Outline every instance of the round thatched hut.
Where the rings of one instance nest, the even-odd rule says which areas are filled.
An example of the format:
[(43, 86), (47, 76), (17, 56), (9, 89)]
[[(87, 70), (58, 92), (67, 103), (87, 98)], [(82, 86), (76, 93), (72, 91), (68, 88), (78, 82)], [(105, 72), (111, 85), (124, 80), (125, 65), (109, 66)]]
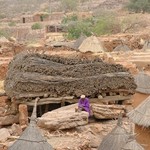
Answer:
[(124, 147), (120, 150), (144, 150), (144, 149), (136, 140), (134, 135), (131, 135), (128, 140), (128, 142), (124, 145), (126, 146), (122, 146)]
[(121, 150), (122, 147), (126, 144), (129, 137), (129, 135), (125, 128), (122, 127), (122, 123), (120, 119), (119, 119), (116, 127), (103, 139), (98, 149), (99, 150)]
[(147, 127), (149, 127), (150, 125), (150, 118), (149, 120), (150, 116), (150, 96), (146, 99), (144, 100), (146, 101), (144, 101), (137, 107), (127, 114), (130, 120), (134, 123), (140, 126)]
[(150, 76), (143, 71), (139, 73), (139, 74), (135, 76), (135, 82), (137, 85), (136, 93), (134, 94), (133, 99), (133, 105), (134, 109), (130, 112), (127, 115), (132, 122), (135, 123), (135, 133), (139, 135), (136, 138), (137, 142), (141, 143), (139, 144), (144, 144), (146, 145), (145, 150), (150, 150), (150, 128), (149, 130), (150, 122), (150, 87)]
[(103, 44), (99, 41), (97, 37), (93, 36), (87, 38), (81, 43), (83, 44), (80, 44), (79, 48), (78, 46), (79, 51), (85, 53), (86, 52), (101, 53), (105, 51)]
[(79, 48), (82, 43), (87, 37), (83, 35), (81, 35), (75, 42), (73, 46), (73, 48), (77, 50)]
[(53, 148), (51, 146), (41, 134), (38, 129), (36, 125), (36, 109), (37, 101), (36, 99), (35, 104), (31, 118), (30, 124), (29, 125), (25, 130), (21, 136), (19, 138), (12, 146), (7, 149), (9, 150), (53, 150)]

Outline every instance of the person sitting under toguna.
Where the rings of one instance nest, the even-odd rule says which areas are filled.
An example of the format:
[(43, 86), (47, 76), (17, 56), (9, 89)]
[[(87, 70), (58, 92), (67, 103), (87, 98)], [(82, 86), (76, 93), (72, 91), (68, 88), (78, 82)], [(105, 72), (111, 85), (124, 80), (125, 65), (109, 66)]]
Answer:
[(89, 117), (90, 115), (90, 111), (91, 113), (90, 109), (90, 105), (89, 100), (85, 95), (81, 95), (79, 100), (78, 103), (78, 111), (85, 111), (89, 113)]

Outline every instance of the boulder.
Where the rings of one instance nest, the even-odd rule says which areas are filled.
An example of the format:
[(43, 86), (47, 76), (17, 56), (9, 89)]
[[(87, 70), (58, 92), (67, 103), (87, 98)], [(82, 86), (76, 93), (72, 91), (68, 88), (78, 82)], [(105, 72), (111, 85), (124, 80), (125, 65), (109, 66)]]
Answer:
[(1, 129), (0, 130), (0, 142), (5, 142), (8, 138), (10, 135), (9, 131), (7, 130), (9, 129), (3, 128)]
[(12, 125), (14, 123), (18, 123), (19, 121), (19, 115), (18, 114), (16, 115), (10, 115), (2, 117), (0, 117), (0, 126), (8, 125)]
[(14, 123), (11, 127), (13, 137), (14, 136), (20, 136), (22, 133), (22, 129), (19, 125), (15, 124)]
[(79, 126), (84, 125), (88, 123), (88, 113), (86, 112), (75, 112), (75, 107), (77, 107), (77, 104), (73, 104), (75, 105), (66, 106), (61, 108), (44, 114), (42, 117), (38, 118), (38, 126), (43, 127), (41, 128), (46, 128), (50, 130), (58, 130), (56, 129), (60, 130), (72, 128)]
[(7, 150), (9, 148), (5, 145), (7, 144), (1, 143), (0, 144), (0, 150)]
[(6, 111), (7, 110), (3, 107), (0, 107), (0, 117), (3, 116), (3, 115)]
[(7, 105), (7, 96), (0, 96), (0, 107), (4, 107), (3, 108)]

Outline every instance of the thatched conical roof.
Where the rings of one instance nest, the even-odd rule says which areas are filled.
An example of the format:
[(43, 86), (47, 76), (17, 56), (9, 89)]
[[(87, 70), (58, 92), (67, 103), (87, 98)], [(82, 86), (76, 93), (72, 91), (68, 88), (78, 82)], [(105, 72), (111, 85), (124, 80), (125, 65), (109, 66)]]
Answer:
[(121, 149), (126, 143), (129, 137), (129, 135), (125, 129), (125, 128), (122, 127), (122, 122), (120, 120), (119, 118), (117, 126), (103, 139), (98, 149), (99, 150), (121, 150)]
[(137, 88), (136, 91), (142, 93), (146, 94), (150, 94), (150, 83), (149, 85), (150, 81), (150, 76), (144, 73), (145, 72), (140, 72), (139, 74), (135, 76), (135, 83), (137, 84)]
[(134, 135), (130, 135), (130, 136), (127, 143), (126, 142), (125, 146), (122, 146), (124, 147), (120, 150), (144, 150), (144, 149), (136, 140)]
[(29, 125), (25, 130), (23, 133), (15, 143), (10, 147), (9, 148), (8, 150), (53, 150), (53, 148), (51, 146), (41, 134), (36, 125), (36, 109), (37, 101), (36, 99), (35, 104), (31, 118), (30, 124)]
[(127, 115), (132, 122), (141, 126), (148, 127), (150, 126), (150, 96), (144, 100), (140, 105), (127, 114)]
[(77, 49), (79, 48), (82, 43), (87, 37), (83, 35), (81, 35), (75, 42), (72, 47), (72, 48)]
[(81, 52), (85, 52), (83, 53), (87, 52), (91, 52), (95, 53), (104, 52), (104, 49), (101, 42), (96, 38), (98, 37), (92, 36), (87, 38), (86, 38), (79, 47), (79, 51)]
[(150, 41), (146, 41), (143, 47), (144, 50), (146, 51), (150, 51)]
[(117, 46), (113, 51), (122, 51), (126, 52), (127, 51), (131, 51), (129, 47), (126, 45), (121, 44)]

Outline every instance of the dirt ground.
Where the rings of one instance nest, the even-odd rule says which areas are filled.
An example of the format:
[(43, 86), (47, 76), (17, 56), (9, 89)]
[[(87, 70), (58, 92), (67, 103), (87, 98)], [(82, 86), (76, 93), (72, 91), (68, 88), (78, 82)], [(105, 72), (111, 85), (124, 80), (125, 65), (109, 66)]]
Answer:
[[(50, 143), (54, 149), (55, 150), (97, 150), (98, 147), (103, 138), (116, 126), (117, 122), (117, 120), (103, 120), (105, 121), (99, 120), (92, 120), (89, 124), (72, 129), (60, 131), (51, 131), (40, 129), (42, 133), (46, 138), (49, 144)], [(123, 118), (123, 127), (125, 127), (129, 133), (130, 130), (131, 124), (127, 118)], [(6, 144), (9, 145), (13, 144), (14, 140), (10, 139), (8, 140), (7, 140)]]
[[(74, 150), (72, 149), (78, 146), (76, 145), (80, 146), (84, 145), (84, 141), (88, 143), (89, 140), (90, 149), (88, 150), (97, 150), (97, 148), (104, 137), (116, 126), (117, 122), (117, 120), (98, 120), (100, 121), (96, 120), (87, 125), (78, 127), (74, 130), (67, 132), (69, 131), (66, 131), (58, 133), (57, 134), (57, 136), (56, 136), (49, 134), (49, 137), (48, 142), (52, 144), (54, 148), (56, 147), (65, 148), (68, 144), (68, 149), (70, 150)], [(123, 118), (123, 127), (124, 127), (128, 130), (126, 131), (130, 131), (131, 123), (127, 118)], [(58, 140), (57, 141), (58, 137), (58, 135), (61, 136), (63, 136)], [(74, 139), (76, 139), (75, 141), (74, 143)], [(85, 150), (84, 148), (83, 150)], [(70, 137), (72, 138), (69, 138)]]

